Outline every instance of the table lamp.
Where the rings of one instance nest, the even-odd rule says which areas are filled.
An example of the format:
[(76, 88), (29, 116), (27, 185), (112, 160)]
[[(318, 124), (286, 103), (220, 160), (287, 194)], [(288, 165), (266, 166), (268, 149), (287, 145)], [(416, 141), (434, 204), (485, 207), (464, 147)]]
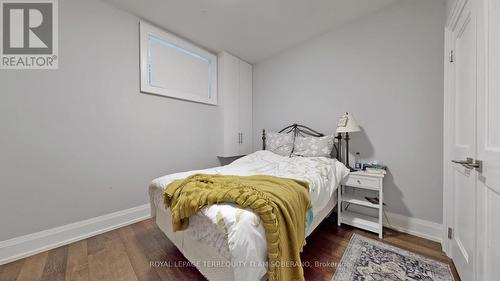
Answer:
[[(350, 116), (348, 112), (347, 112), (341, 117), (340, 118), (337, 127), (336, 133), (338, 134), (339, 143), (340, 143), (342, 138), (342, 134), (345, 134), (344, 138), (346, 143), (346, 150), (345, 155), (346, 159), (345, 163), (347, 167), (351, 170), (349, 171), (354, 171), (356, 170), (351, 167), (350, 168), (349, 159), (349, 142), (350, 138), (349, 133), (355, 132), (359, 132), (360, 128), (355, 120), (351, 114)], [(342, 152), (339, 148), (339, 153), (341, 154)]]

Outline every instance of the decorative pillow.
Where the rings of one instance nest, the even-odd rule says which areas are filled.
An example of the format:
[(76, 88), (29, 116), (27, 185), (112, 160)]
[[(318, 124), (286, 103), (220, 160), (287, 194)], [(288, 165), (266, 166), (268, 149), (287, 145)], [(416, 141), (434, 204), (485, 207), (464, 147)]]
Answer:
[(276, 154), (284, 156), (290, 156), (292, 152), (293, 146), (293, 135), (281, 133), (270, 132), (266, 134), (266, 150), (268, 150)]
[(331, 153), (334, 145), (334, 136), (314, 137), (304, 137), (296, 136), (293, 153), (294, 156), (313, 157), (331, 157)]

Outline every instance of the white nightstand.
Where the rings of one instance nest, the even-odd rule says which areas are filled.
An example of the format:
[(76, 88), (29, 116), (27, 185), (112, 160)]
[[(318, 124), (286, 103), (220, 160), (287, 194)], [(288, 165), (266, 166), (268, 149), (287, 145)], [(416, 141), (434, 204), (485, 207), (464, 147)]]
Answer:
[[(384, 175), (368, 173), (361, 171), (352, 172), (343, 180), (342, 185), (338, 190), (338, 226), (342, 223), (374, 232), (379, 234), (379, 238), (383, 238), (383, 183)], [(378, 217), (374, 217), (347, 210), (344, 210), (343, 206), (345, 207), (347, 203), (372, 208), (378, 210)], [(365, 195), (361, 192), (356, 193), (356, 189), (362, 189), (374, 191), (378, 196), (379, 200), (378, 204), (371, 203), (365, 199)], [(345, 191), (345, 187), (352, 187), (352, 192)]]

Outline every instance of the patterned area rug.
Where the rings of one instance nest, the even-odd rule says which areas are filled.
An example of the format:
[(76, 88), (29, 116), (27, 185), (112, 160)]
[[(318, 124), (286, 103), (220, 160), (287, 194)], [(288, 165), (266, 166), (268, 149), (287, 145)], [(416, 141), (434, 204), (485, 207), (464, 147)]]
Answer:
[(361, 236), (354, 233), (332, 280), (333, 281), (397, 281), (412, 281), (416, 280), (433, 281), (454, 281), (449, 265), (378, 241)]

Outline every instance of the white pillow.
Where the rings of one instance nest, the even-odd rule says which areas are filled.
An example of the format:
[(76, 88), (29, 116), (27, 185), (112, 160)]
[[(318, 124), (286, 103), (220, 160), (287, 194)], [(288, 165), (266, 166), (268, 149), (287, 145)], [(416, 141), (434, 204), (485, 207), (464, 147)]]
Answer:
[(334, 136), (314, 137), (311, 136), (305, 137), (296, 136), (295, 140), (293, 154), (294, 156), (313, 157), (331, 157), (331, 153), (334, 146)]
[(266, 150), (268, 150), (276, 154), (284, 156), (290, 156), (292, 152), (293, 146), (293, 135), (289, 134), (270, 132), (266, 134)]

